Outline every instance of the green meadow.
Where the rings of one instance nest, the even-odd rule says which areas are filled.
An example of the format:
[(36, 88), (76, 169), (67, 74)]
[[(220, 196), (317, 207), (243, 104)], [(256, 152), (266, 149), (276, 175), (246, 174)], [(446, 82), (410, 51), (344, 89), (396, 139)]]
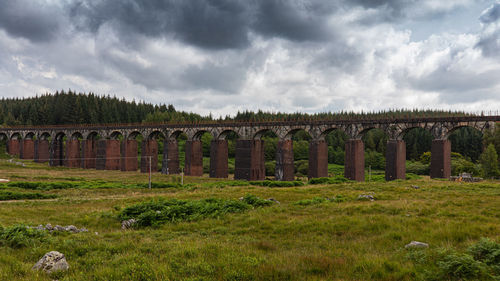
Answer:
[[(152, 175), (153, 189), (148, 189), (148, 175), (134, 172), (107, 171), (55, 168), (27, 161), (23, 167), (2, 159), (0, 163), (0, 178), (9, 179), (9, 183), (0, 183), (0, 280), (341, 280), (500, 280), (500, 182), (488, 180), (476, 183), (461, 183), (410, 175), (408, 180), (385, 182), (376, 170), (367, 182), (350, 182), (339, 176), (309, 182), (305, 179), (292, 182), (251, 182), (189, 177), (169, 176), (156, 173)], [(64, 254), (70, 266), (69, 271), (50, 275), (30, 269), (45, 253), (56, 250)], [(81, 233), (49, 232), (25, 228), (47, 224), (82, 227), (90, 231)], [(429, 248), (406, 249), (405, 245), (413, 241), (428, 242)], [(123, 230), (120, 221), (132, 218), (138, 221), (133, 228)], [(372, 201), (359, 195), (372, 195)]]

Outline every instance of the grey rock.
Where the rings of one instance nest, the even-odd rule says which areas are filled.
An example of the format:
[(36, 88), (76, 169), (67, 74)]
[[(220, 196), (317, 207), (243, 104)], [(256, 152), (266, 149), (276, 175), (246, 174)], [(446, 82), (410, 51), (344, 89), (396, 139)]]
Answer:
[(50, 231), (53, 230), (53, 226), (49, 223), (47, 225), (46, 223), (45, 229)]
[(367, 199), (371, 201), (374, 201), (375, 199), (376, 198), (372, 195), (368, 195), (370, 194), (366, 195), (360, 195), (358, 196), (358, 200), (363, 199)]
[(122, 222), (122, 229), (124, 229), (125, 230), (130, 228), (137, 223), (137, 220), (132, 218), (132, 219), (127, 220), (123, 221)]
[(427, 248), (430, 246), (427, 243), (415, 241), (411, 241), (409, 244), (405, 245), (405, 248)]
[(415, 189), (419, 189), (420, 187), (416, 185), (412, 185), (412, 188)]
[(56, 251), (52, 251), (50, 252), (45, 254), (32, 268), (34, 270), (40, 270), (40, 269), (47, 273), (51, 273), (57, 271), (65, 271), (69, 269), (69, 265), (66, 260), (64, 254), (61, 253)]
[(281, 203), (277, 200), (273, 198), (270, 198), (266, 200), (271, 201), (275, 203), (279, 204)]
[(73, 225), (69, 225), (69, 226), (64, 227), (65, 231), (71, 232), (73, 233), (77, 233), (81, 231)]
[(55, 225), (57, 226), (54, 226), (53, 230), (56, 231), (66, 231), (65, 227), (59, 225)]

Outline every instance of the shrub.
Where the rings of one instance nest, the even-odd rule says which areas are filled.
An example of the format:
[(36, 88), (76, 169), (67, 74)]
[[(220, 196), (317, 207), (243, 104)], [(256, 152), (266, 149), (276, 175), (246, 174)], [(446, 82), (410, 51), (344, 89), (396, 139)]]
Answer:
[(406, 164), (406, 172), (418, 175), (428, 175), (430, 172), (430, 165), (428, 164), (424, 164), (420, 162), (416, 161), (407, 161)]
[(383, 154), (379, 152), (371, 150), (369, 150), (365, 152), (365, 167), (367, 167), (371, 166), (372, 169), (377, 169), (381, 170), (385, 169), (385, 158)]
[(419, 161), (423, 164), (428, 164), (426, 165), (430, 164), (431, 160), (431, 153), (429, 150), (428, 152), (424, 152), (420, 157)]
[(297, 160), (299, 161), (294, 161), (294, 166), (295, 172), (297, 176), (304, 176), (308, 175), (308, 169), (309, 171), (308, 163), (309, 165), (308, 160)]
[(118, 217), (121, 221), (133, 218), (137, 220), (137, 225), (142, 227), (149, 226), (157, 226), (168, 222), (189, 221), (213, 217), (219, 217), (229, 213), (239, 213), (254, 207), (258, 207), (272, 205), (271, 201), (261, 199), (252, 195), (247, 195), (240, 200), (233, 200), (217, 199), (213, 198), (198, 200), (157, 199), (146, 202), (135, 204), (124, 209), (119, 213)]
[(14, 248), (20, 248), (30, 246), (34, 246), (37, 242), (44, 241), (46, 238), (47, 233), (45, 231), (33, 228), (28, 228), (26, 225), (20, 224), (5, 228), (0, 226), (0, 245), (9, 247)]
[(275, 171), (276, 161), (268, 161), (270, 162), (265, 162), (265, 175), (268, 176), (275, 176)]
[(500, 243), (496, 243), (496, 242), (486, 238), (482, 238), (479, 242), (475, 244), (468, 248), (468, 252), (474, 259), (482, 262), (488, 265), (493, 267), (493, 271), (498, 275), (500, 275)]
[(458, 159), (456, 160), (452, 160), (451, 163), (451, 171), (452, 175), (458, 175), (464, 172), (469, 173), (473, 175), (478, 176), (482, 173), (479, 167), (470, 161), (463, 159)]
[(481, 154), (480, 159), (481, 164), (483, 169), (483, 174), (485, 178), (489, 178), (496, 177), (500, 175), (500, 172), (498, 166), (498, 157), (497, 153), (493, 144), (489, 144), (485, 151)]
[(54, 195), (48, 195), (40, 193), (25, 193), (9, 191), (0, 191), (0, 201), (11, 200), (35, 199), (48, 199), (55, 198), (58, 196)]
[(442, 260), (437, 262), (438, 267), (440, 271), (441, 280), (445, 279), (448, 280), (476, 280), (481, 279), (481, 277), (485, 275), (485, 270), (481, 263), (475, 260), (474, 260), (472, 256), (465, 254), (461, 254), (453, 253), (445, 256)]

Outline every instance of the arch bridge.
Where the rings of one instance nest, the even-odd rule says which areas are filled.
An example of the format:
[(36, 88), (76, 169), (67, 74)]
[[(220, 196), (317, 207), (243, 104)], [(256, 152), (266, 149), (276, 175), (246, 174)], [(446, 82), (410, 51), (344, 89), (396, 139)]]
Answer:
[[(345, 143), (345, 177), (359, 181), (364, 181), (364, 146), (361, 136), (371, 129), (381, 129), (388, 137), (386, 152), (386, 180), (405, 179), (406, 148), (403, 137), (406, 132), (415, 128), (422, 128), (430, 132), (433, 137), (431, 152), (431, 167), (430, 176), (434, 178), (448, 178), (451, 174), (451, 146), (448, 136), (455, 130), (462, 127), (472, 127), (483, 133), (494, 128), (496, 122), (500, 122), (500, 116), (464, 116), (458, 117), (365, 119), (337, 120), (319, 120), (252, 122), (221, 121), (217, 122), (187, 123), (82, 125), (34, 126), (0, 127), (0, 138), (7, 141), (7, 152), (13, 155), (17, 154), (23, 159), (32, 159), (37, 162), (48, 162), (52, 166), (63, 166), (90, 169), (103, 169), (129, 171), (135, 171), (139, 168), (146, 173), (151, 165), (153, 171), (158, 171), (158, 141), (163, 141), (163, 160), (161, 171), (166, 174), (179, 174), (179, 154), (177, 138), (183, 133), (187, 138), (185, 152), (184, 170), (186, 175), (203, 176), (203, 169), (201, 137), (205, 132), (213, 136), (210, 149), (210, 177), (224, 178), (228, 177), (228, 144), (226, 139), (229, 134), (237, 135), (235, 155), (235, 179), (260, 180), (265, 178), (264, 149), (262, 135), (271, 130), (279, 139), (276, 156), (276, 179), (281, 180), (294, 180), (293, 149), (292, 135), (298, 131), (302, 130), (309, 134), (309, 178), (328, 176), (328, 152), (325, 136), (334, 129), (344, 132), (349, 138)], [(138, 161), (138, 139), (142, 139), (141, 162)]]

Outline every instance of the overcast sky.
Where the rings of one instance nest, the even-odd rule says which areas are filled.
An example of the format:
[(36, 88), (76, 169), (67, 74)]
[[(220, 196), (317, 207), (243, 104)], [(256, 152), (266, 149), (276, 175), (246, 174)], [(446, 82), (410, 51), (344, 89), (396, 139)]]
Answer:
[(219, 116), (245, 109), (290, 112), (317, 112), (347, 110), (366, 111), (395, 108), (431, 108), (469, 110), (500, 110), (500, 2), (479, 0), (190, 0), (0, 0), (0, 95), (6, 97), (32, 96), (62, 89), (113, 95), (131, 100), (172, 104), (178, 109)]

